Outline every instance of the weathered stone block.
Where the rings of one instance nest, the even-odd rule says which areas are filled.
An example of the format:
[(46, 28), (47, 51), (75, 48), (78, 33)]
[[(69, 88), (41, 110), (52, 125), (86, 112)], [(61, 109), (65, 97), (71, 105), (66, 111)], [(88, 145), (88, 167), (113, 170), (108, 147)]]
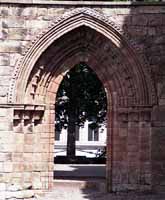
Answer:
[(29, 162), (33, 160), (33, 153), (24, 153), (23, 158), (23, 159), (25, 162)]
[(152, 131), (152, 159), (159, 161), (161, 161), (162, 160), (163, 163), (164, 161), (163, 161), (164, 159), (165, 160), (165, 156), (164, 152), (165, 148), (164, 143), (165, 145), (165, 128), (163, 127), (164, 128), (160, 127), (156, 127), (158, 128), (153, 128)]
[(33, 153), (33, 161), (37, 161), (35, 160), (39, 161), (37, 162), (46, 161), (42, 159), (44, 158), (42, 157), (43, 153), (39, 153), (35, 152), (37, 153)]
[(149, 29), (148, 30), (148, 35), (151, 36), (155, 36), (156, 34), (156, 29), (157, 28), (153, 27)]
[[(24, 147), (24, 152), (26, 153), (30, 153), (34, 152), (34, 150), (35, 146), (31, 145), (25, 143), (23, 149)], [(40, 150), (40, 148), (37, 149)], [(37, 146), (38, 146), (38, 145), (37, 144)], [(36, 146), (36, 148), (37, 148), (37, 147)]]
[(158, 106), (160, 107), (155, 107), (152, 113), (152, 120), (155, 121), (161, 121), (159, 122), (165, 121), (165, 106)]
[(15, 133), (14, 135), (13, 133), (13, 136), (15, 143), (20, 144), (24, 144), (24, 140), (25, 136), (24, 134)]
[(61, 7), (63, 8), (56, 8), (48, 7), (48, 13), (47, 18), (48, 16), (50, 20), (51, 19), (55, 17), (55, 16), (59, 16), (59, 15), (64, 13), (65, 12), (65, 8)]
[(4, 162), (0, 162), (0, 173), (4, 172)]
[(25, 40), (25, 39), (27, 35), (27, 29), (23, 28), (9, 28), (8, 31), (8, 36), (7, 36), (9, 40)]
[(19, 163), (14, 162), (13, 165), (13, 171), (16, 172), (23, 172), (24, 168), (24, 166), (23, 162), (17, 162)]
[(16, 41), (12, 40), (10, 41), (5, 41), (1, 42), (0, 54), (1, 53), (6, 53), (17, 52), (15, 53), (20, 52), (21, 52), (21, 42), (20, 41)]
[(21, 55), (18, 53), (10, 53), (10, 64), (12, 68), (13, 69), (20, 58)]
[(146, 15), (141, 15), (143, 14), (139, 15), (132, 15), (132, 25), (138, 26), (136, 25), (141, 26), (146, 26), (148, 23), (148, 19)]
[(0, 131), (12, 131), (13, 129), (13, 124), (10, 122), (4, 122), (0, 121)]
[(8, 161), (12, 161), (12, 153), (0, 153), (0, 162)]
[(0, 193), (0, 196), (1, 200), (6, 200), (6, 193), (4, 191)]
[(4, 165), (4, 172), (13, 172), (13, 163), (11, 162), (5, 162)]
[(33, 175), (33, 186), (31, 186), (35, 189), (42, 189), (42, 185), (41, 178), (39, 172), (38, 174), (34, 173), (36, 174), (33, 173), (34, 177)]
[(4, 183), (0, 183), (0, 193), (3, 193), (1, 192), (6, 190), (6, 184)]
[(12, 160), (14, 160), (16, 162), (22, 162), (23, 160), (23, 153), (17, 153), (13, 152), (12, 155)]
[(1, 67), (0, 68), (4, 68), (1, 66), (9, 66), (10, 64), (10, 55), (7, 53), (0, 53), (0, 65)]
[(11, 16), (13, 17), (9, 16), (11, 17), (5, 18), (2, 22), (2, 27), (5, 28), (23, 28), (25, 23), (25, 20), (19, 17), (17, 17)]
[(1, 144), (0, 142), (0, 146), (1, 152), (12, 152), (14, 149), (14, 145), (12, 144)]
[[(130, 33), (132, 37), (138, 37), (136, 38), (141, 37), (143, 37), (147, 35), (147, 27), (138, 26), (134, 26), (130, 28), (132, 29), (128, 30), (129, 32), (129, 35)], [(152, 33), (153, 35), (153, 32)]]
[(45, 15), (45, 18), (48, 14), (48, 9), (44, 7), (39, 7), (41, 8), (37, 8), (37, 19), (42, 19), (42, 17), (44, 17)]
[(8, 16), (11, 12), (10, 8), (9, 10), (7, 6), (2, 5), (1, 10), (1, 15), (4, 17)]
[(31, 145), (35, 144), (35, 140), (36, 136), (33, 134), (26, 134), (24, 138), (24, 140), (25, 144), (30, 145)]
[(7, 187), (7, 190), (13, 192), (23, 190), (23, 187), (21, 185), (14, 183), (13, 184), (9, 184)]
[(7, 108), (0, 108), (0, 120), (1, 118), (2, 117), (7, 118), (9, 115), (11, 118), (12, 112), (13, 111)]
[(0, 134), (1, 144), (14, 144), (14, 138), (11, 132), (5, 132), (5, 134), (1, 136)]
[(46, 171), (47, 167), (48, 167), (48, 163), (46, 162), (34, 162), (33, 167), (35, 168), (33, 168), (35, 172)]
[(161, 26), (163, 22), (162, 17), (162, 15), (161, 14), (157, 14), (157, 15), (156, 19), (154, 15), (150, 15), (148, 18), (148, 22), (149, 26), (157, 26), (155, 25), (160, 26)]
[(19, 144), (15, 144), (14, 147), (14, 152), (16, 153), (20, 153), (24, 152), (24, 144), (22, 143), (17, 143)]
[(10, 77), (13, 70), (13, 68), (9, 66), (0, 66), (0, 76), (9, 76), (10, 74)]
[[(24, 173), (23, 178), (24, 176), (24, 182), (28, 183), (31, 182), (32, 182), (33, 176), (33, 174), (29, 172), (24, 172), (23, 175)], [(25, 185), (24, 186), (25, 188)], [(27, 185), (26, 186), (27, 188)]]
[(37, 20), (27, 20), (26, 23), (26, 28), (28, 29), (32, 29), (30, 28), (35, 29), (44, 29), (48, 27), (50, 22), (49, 21)]
[(37, 11), (38, 11), (37, 7), (33, 7), (29, 6), (27, 7), (26, 7), (21, 10), (21, 14), (22, 16), (26, 16), (27, 19), (32, 19), (37, 17)]
[(31, 172), (31, 174), (34, 170), (34, 168), (33, 163), (30, 163), (26, 162), (26, 164), (24, 161), (24, 172)]
[[(10, 82), (10, 77), (8, 76), (1, 76), (0, 79), (0, 86), (3, 87), (4, 87), (5, 90), (5, 87), (9, 86)], [(2, 94), (3, 94), (2, 90), (1, 93)]]
[(50, 161), (49, 160), (49, 153), (45, 153), (45, 152), (41, 154), (42, 159), (41, 160), (41, 161), (46, 162)]

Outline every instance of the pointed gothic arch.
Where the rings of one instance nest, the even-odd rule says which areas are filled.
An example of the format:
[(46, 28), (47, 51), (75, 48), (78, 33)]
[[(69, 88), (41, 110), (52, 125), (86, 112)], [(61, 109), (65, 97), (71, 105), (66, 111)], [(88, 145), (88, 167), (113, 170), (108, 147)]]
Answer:
[[(83, 26), (88, 27), (94, 30), (104, 36), (112, 42), (119, 51), (123, 55), (131, 70), (132, 66), (136, 73), (139, 80), (141, 93), (144, 98), (140, 104), (148, 104), (152, 105), (156, 102), (156, 98), (154, 86), (147, 66), (145, 58), (138, 56), (138, 51), (136, 51), (136, 45), (134, 41), (130, 41), (126, 34), (121, 31), (117, 26), (106, 17), (99, 13), (91, 9), (83, 8), (79, 8), (66, 13), (60, 17), (56, 19), (48, 29), (43, 31), (40, 35), (38, 35), (34, 41), (30, 44), (24, 56), (20, 59), (15, 68), (8, 95), (8, 101), (11, 103), (18, 103), (24, 99), (23, 94), (26, 90), (28, 79), (33, 68), (35, 64), (43, 53), (49, 46), (57, 40), (64, 35), (77, 28)], [(17, 92), (21, 90), (22, 94), (17, 95)], [(104, 47), (108, 49), (111, 47)]]
[[(107, 185), (110, 190), (120, 190), (122, 185), (126, 189), (132, 188), (137, 189), (142, 185), (141, 178), (152, 173), (145, 169), (146, 162), (150, 162), (150, 156), (144, 161), (140, 161), (140, 157), (145, 153), (149, 156), (150, 144), (148, 144), (148, 149), (143, 150), (141, 146), (141, 142), (145, 136), (149, 138), (150, 132), (150, 109), (156, 102), (156, 98), (154, 86), (144, 58), (141, 57), (134, 48), (134, 44), (106, 17), (91, 9), (81, 8), (69, 12), (56, 19), (53, 24), (33, 41), (17, 65), (11, 83), (8, 98), (9, 103), (20, 104), (24, 106), (24, 110), (20, 112), (20, 116), (26, 116), (28, 108), (33, 110), (29, 116), (25, 126), (29, 123), (29, 127), (33, 123), (33, 131), (38, 134), (42, 132), (48, 143), (47, 157), (48, 163), (45, 172), (48, 172), (47, 178), (48, 183), (43, 189), (47, 189), (51, 187), (52, 183), (52, 176), (49, 172), (53, 172), (52, 164), (54, 144), (54, 105), (57, 91), (60, 84), (66, 71), (80, 62), (86, 62), (97, 74), (106, 89), (108, 97), (108, 139), (107, 143), (108, 147), (107, 164)], [(134, 176), (134, 183), (128, 180)], [(135, 160), (138, 159), (138, 166)], [(148, 123), (145, 128), (146, 122)]]

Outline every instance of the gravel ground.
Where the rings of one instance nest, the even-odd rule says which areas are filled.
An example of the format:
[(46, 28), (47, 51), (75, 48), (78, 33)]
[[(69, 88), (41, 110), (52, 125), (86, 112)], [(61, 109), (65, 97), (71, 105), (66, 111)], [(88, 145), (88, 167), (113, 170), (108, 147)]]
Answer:
[(81, 189), (77, 188), (65, 187), (66, 188), (60, 187), (62, 188), (55, 188), (57, 189), (49, 193), (43, 198), (39, 198), (39, 200), (165, 200), (165, 194), (144, 194), (126, 193), (121, 193), (113, 194), (115, 193), (108, 194), (102, 193), (98, 191), (94, 190)]

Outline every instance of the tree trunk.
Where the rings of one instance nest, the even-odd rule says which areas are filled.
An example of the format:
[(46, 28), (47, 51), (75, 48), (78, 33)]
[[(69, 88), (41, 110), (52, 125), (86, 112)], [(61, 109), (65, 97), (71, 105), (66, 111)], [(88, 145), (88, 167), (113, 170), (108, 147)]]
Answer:
[(75, 157), (76, 153), (76, 128), (77, 112), (77, 105), (76, 96), (75, 85), (76, 84), (72, 83), (70, 85), (70, 90), (68, 94), (69, 99), (68, 114), (68, 124), (67, 141), (67, 157), (71, 157), (69, 158)]
[(75, 113), (76, 114), (74, 110), (76, 109), (72, 108), (69, 110), (70, 112), (68, 116), (68, 125), (67, 140), (67, 157), (71, 157), (69, 158), (75, 157), (76, 149), (76, 137), (75, 139), (76, 135), (76, 117)]

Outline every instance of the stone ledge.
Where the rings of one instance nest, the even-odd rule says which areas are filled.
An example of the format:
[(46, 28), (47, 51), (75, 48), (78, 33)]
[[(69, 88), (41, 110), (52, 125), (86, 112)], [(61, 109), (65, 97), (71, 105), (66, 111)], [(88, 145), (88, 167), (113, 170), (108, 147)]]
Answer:
[(37, 108), (40, 107), (43, 111), (45, 107), (45, 104), (13, 104), (7, 103), (9, 104), (4, 104), (0, 103), (0, 108), (14, 108), (19, 110), (22, 109), (27, 110), (24, 108), (31, 107)]
[(125, 2), (121, 1), (121, 2), (101, 1), (61, 1), (55, 0), (57, 1), (49, 0), (15, 0), (0, 0), (0, 4), (29, 4), (33, 5), (37, 4), (42, 5), (66, 5), (73, 6), (71, 5), (84, 6), (128, 6), (126, 7), (131, 6), (160, 6), (165, 5), (165, 2), (133, 2), (129, 1)]

